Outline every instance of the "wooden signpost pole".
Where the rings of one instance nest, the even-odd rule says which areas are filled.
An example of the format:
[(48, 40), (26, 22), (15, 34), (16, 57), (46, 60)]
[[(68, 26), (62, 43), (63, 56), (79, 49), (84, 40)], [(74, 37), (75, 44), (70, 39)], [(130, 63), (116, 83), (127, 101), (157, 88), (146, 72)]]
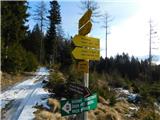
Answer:
[[(88, 73), (84, 73), (84, 86), (88, 88), (89, 86), (89, 72)], [(87, 116), (88, 116), (87, 112), (84, 112), (84, 120), (87, 120)], [(89, 60), (87, 60), (88, 64), (87, 68), (88, 70), (89, 71)]]

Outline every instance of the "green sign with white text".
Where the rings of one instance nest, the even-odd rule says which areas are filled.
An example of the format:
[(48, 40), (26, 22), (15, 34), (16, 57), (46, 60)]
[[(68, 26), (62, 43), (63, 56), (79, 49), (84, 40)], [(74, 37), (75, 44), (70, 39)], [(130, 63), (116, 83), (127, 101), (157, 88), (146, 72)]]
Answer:
[(93, 94), (93, 95), (86, 98), (82, 98), (73, 100), (61, 100), (61, 112), (62, 116), (72, 115), (73, 114), (77, 114), (82, 112), (91, 110), (96, 108), (97, 106), (97, 94)]

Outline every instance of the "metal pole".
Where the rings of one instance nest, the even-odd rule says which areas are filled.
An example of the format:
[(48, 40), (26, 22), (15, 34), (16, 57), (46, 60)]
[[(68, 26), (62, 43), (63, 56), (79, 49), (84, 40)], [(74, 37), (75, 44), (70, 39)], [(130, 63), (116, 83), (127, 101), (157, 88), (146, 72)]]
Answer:
[(151, 37), (152, 31), (151, 18), (149, 22), (150, 26), (150, 32), (149, 45), (149, 64), (151, 68), (152, 55), (151, 57)]
[(107, 37), (108, 29), (108, 17), (106, 13), (106, 59), (107, 57), (107, 39), (108, 35)]

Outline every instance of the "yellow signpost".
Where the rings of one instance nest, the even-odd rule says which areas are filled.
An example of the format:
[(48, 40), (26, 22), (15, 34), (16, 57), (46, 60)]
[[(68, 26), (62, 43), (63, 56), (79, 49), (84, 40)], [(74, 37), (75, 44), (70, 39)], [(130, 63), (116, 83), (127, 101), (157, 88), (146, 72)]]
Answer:
[(88, 34), (91, 30), (92, 26), (92, 23), (90, 21), (88, 22), (79, 30), (79, 34), (84, 36)]
[[(98, 50), (100, 45), (99, 44), (99, 39), (85, 36), (86, 35), (91, 31), (92, 25), (91, 21), (90, 21), (92, 13), (92, 10), (89, 9), (81, 18), (79, 21), (79, 29), (78, 33), (80, 33), (73, 38), (73, 43), (74, 41), (75, 46), (79, 46), (80, 47), (76, 47), (72, 52), (72, 54), (75, 58), (76, 59), (84, 60), (84, 61), (79, 62), (78, 66), (78, 70), (84, 72), (84, 86), (88, 88), (89, 84), (89, 60), (99, 60), (100, 58), (100, 50)], [(87, 120), (87, 113), (83, 113), (85, 114), (79, 114), (77, 117), (77, 119), (80, 119)]]
[(80, 61), (78, 64), (78, 70), (79, 72), (83, 72), (88, 73), (89, 71), (88, 66), (89, 68), (89, 63), (86, 61)]
[(95, 48), (99, 49), (99, 45), (100, 47), (99, 43), (99, 39), (97, 38), (90, 37), (78, 35), (75, 35), (73, 39), (73, 43), (77, 46), (82, 46), (86, 47)]
[(99, 50), (91, 49), (77, 47), (72, 51), (73, 56), (77, 59), (85, 60), (89, 59), (87, 60), (99, 60), (100, 58), (100, 51)]
[(90, 9), (80, 18), (79, 23), (79, 29), (85, 24), (86, 24), (88, 20), (90, 20), (92, 12)]

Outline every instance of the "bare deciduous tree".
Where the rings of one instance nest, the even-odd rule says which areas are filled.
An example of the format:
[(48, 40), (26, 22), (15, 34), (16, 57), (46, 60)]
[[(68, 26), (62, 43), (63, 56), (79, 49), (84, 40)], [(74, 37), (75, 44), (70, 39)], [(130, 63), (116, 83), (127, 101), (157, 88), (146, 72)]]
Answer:
[(85, 1), (81, 1), (81, 5), (80, 8), (84, 11), (85, 9), (85, 11), (89, 9), (93, 10), (92, 11), (92, 15), (91, 19), (93, 22), (97, 22), (99, 21), (95, 19), (102, 17), (100, 16), (102, 16), (100, 13), (100, 9), (99, 11), (100, 7), (96, 1), (92, 0), (87, 0)]
[(40, 52), (40, 62), (44, 61), (42, 60), (44, 56), (44, 47), (43, 34), (43, 30), (46, 24), (47, 20), (46, 15), (47, 15), (47, 11), (45, 2), (43, 1), (39, 2), (41, 3), (38, 2), (38, 5), (37, 5), (33, 15), (34, 17), (32, 18), (36, 21), (38, 21), (38, 25), (39, 24), (42, 35), (41, 41)]
[(44, 1), (40, 1), (42, 2), (38, 3), (38, 5), (37, 5), (33, 15), (34, 15), (33, 19), (34, 17), (34, 20), (38, 21), (38, 22), (40, 26), (41, 32), (43, 32), (43, 28), (46, 24), (47, 18), (46, 19), (47, 12), (46, 5)]

